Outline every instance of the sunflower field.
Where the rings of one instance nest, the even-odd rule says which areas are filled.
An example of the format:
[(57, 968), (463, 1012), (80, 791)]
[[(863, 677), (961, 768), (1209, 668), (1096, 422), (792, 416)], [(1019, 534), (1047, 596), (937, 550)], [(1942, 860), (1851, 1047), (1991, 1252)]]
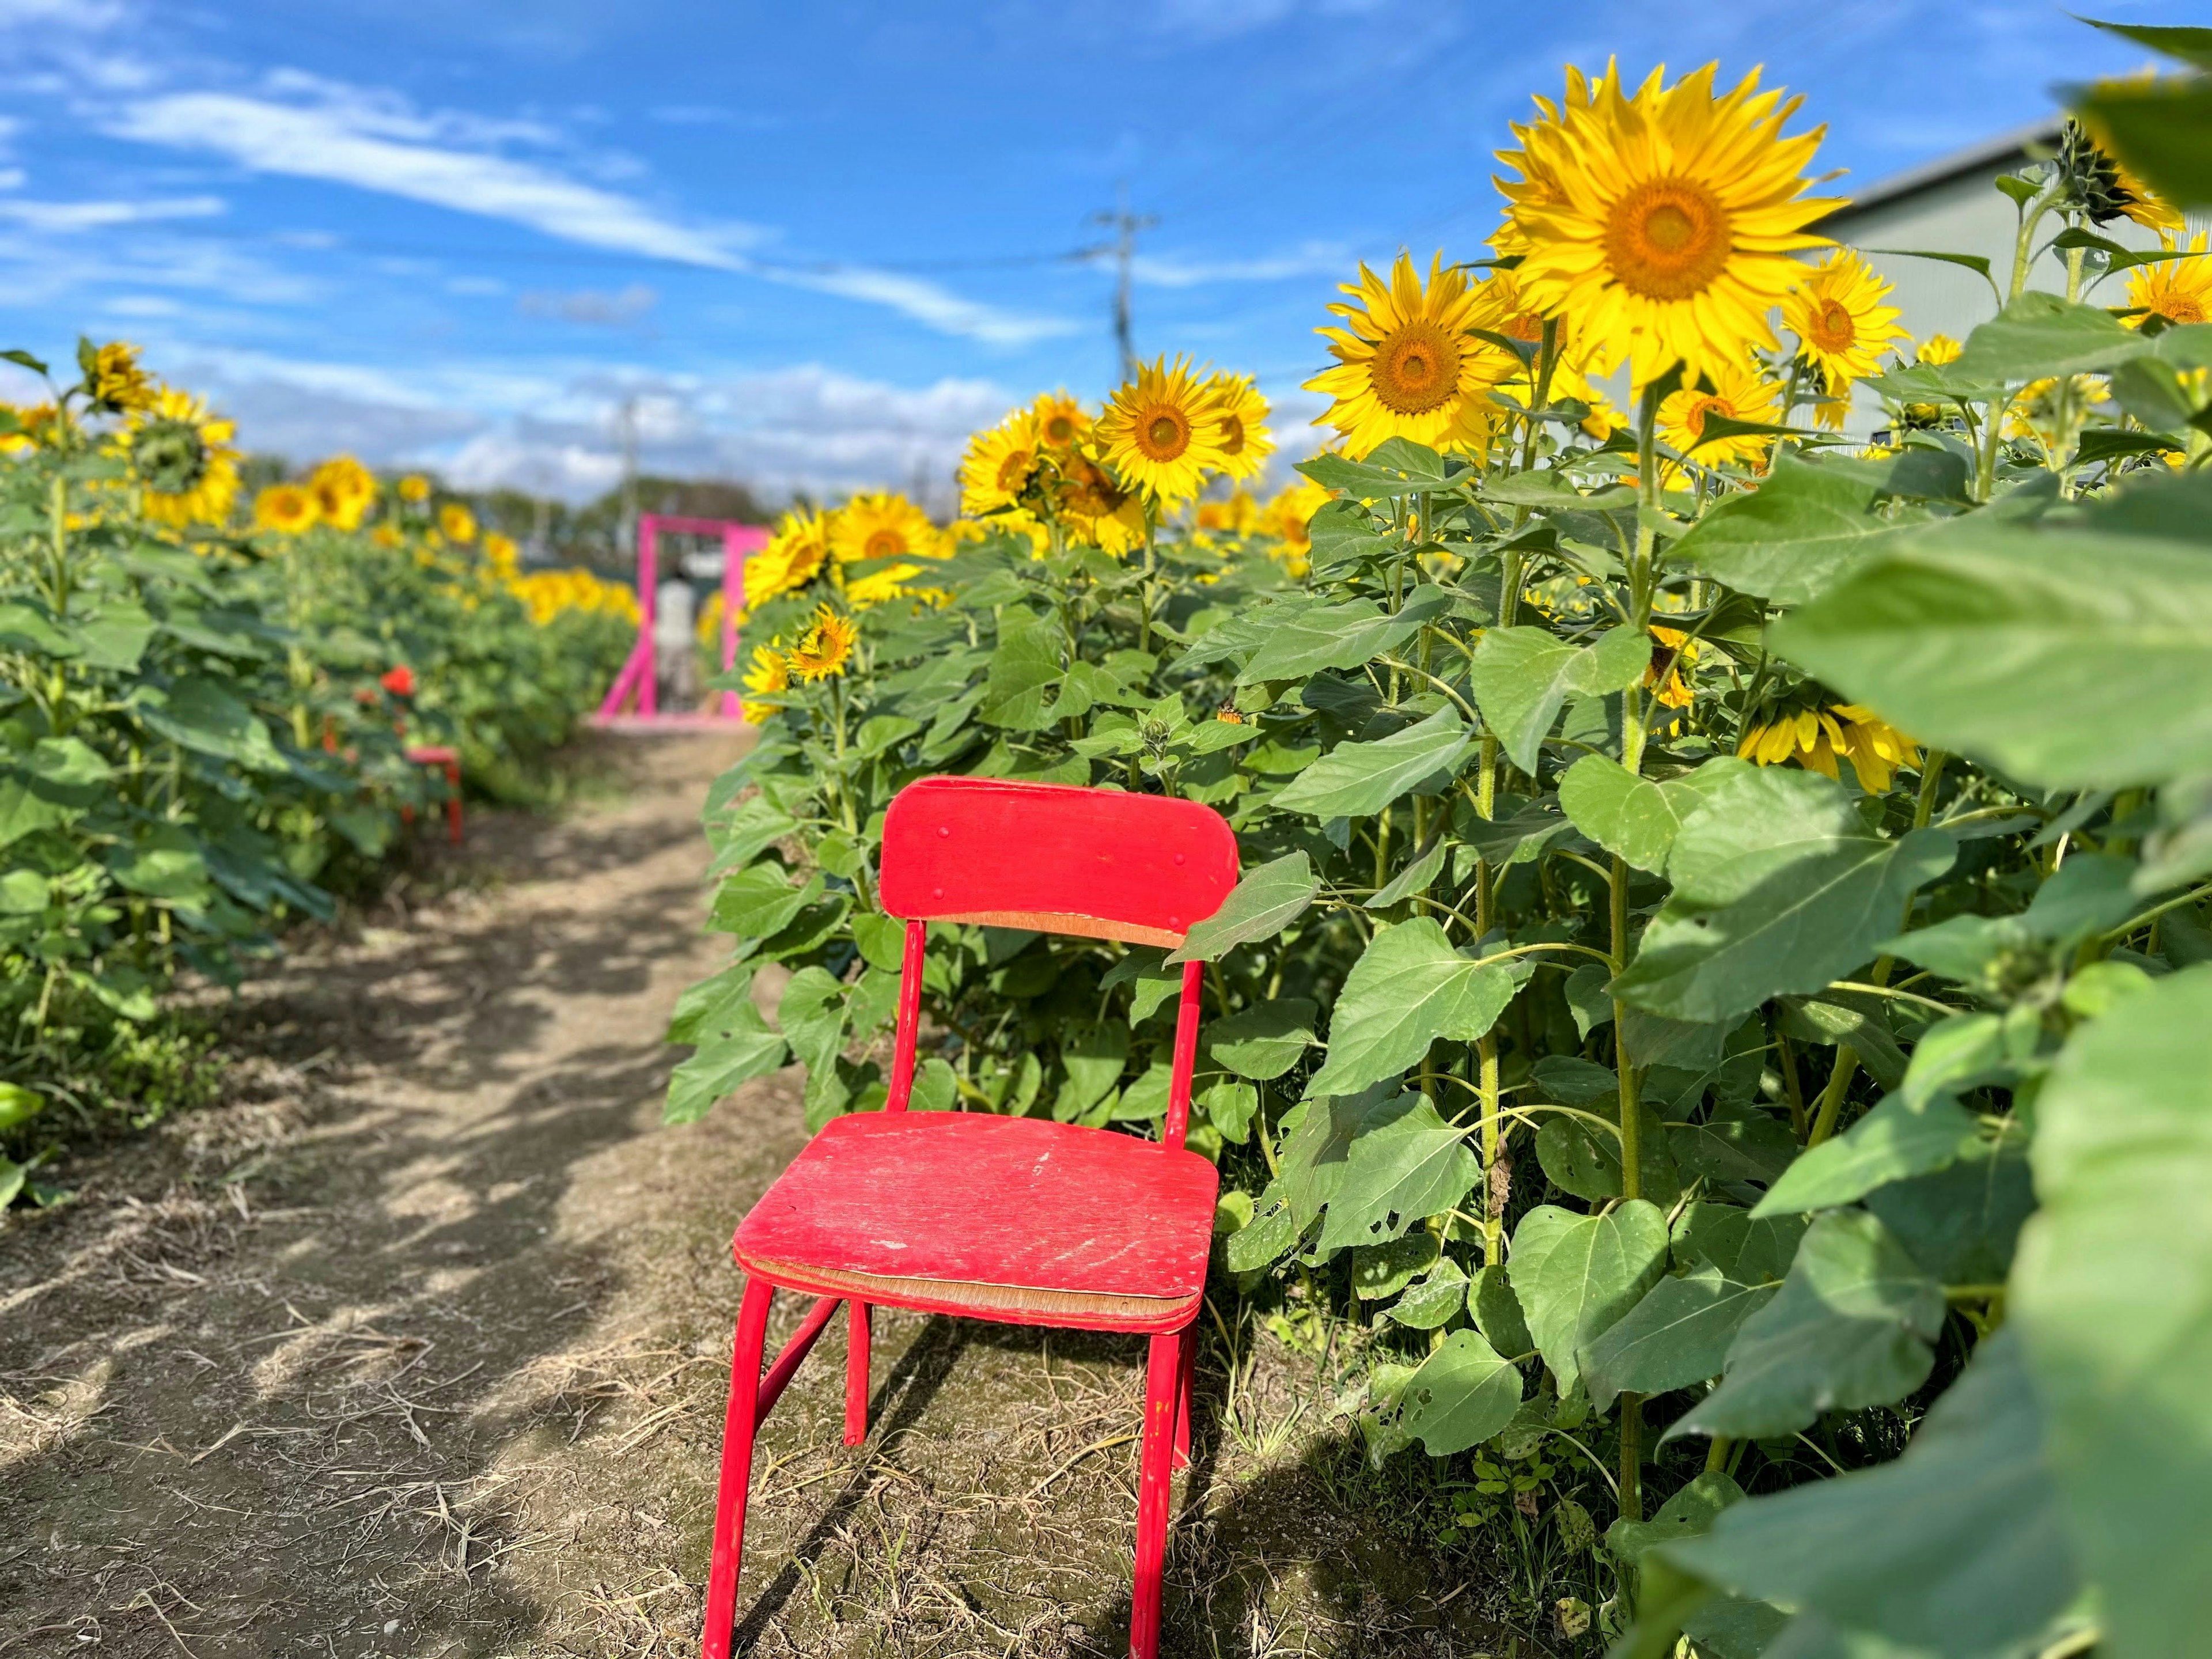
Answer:
[[(1244, 493), (1273, 446), (1250, 382), (1157, 362), (1092, 413), (1054, 394), (974, 438), (950, 532), (890, 499), (789, 520), (758, 562), (743, 690), (762, 741), (714, 789), (707, 817), (732, 961), (679, 1005), (671, 1120), (696, 1119), (744, 1079), (799, 1060), (810, 1122), (881, 1105), (902, 930), (873, 898), (884, 807), (906, 782), (948, 771), (1182, 794), (1229, 816), (1245, 871), (1227, 905), (1171, 953), (968, 926), (931, 928), (916, 1108), (1031, 1114), (1155, 1135), (1164, 1117), (1178, 963), (1204, 960), (1209, 999), (1189, 1142), (1222, 1168), (1217, 1280), (1294, 1343), (1325, 1328), (1365, 1366), (1356, 1427), (1371, 1459), (1434, 1458), (1459, 1496), (1442, 1536), (1474, 1548), (1544, 1531), (1578, 1560), (1552, 1589), (1617, 1655), (2167, 1655), (2198, 1650), (2212, 1493), (2212, 276), (2177, 207), (2212, 204), (2210, 30), (2121, 29), (2197, 73), (2084, 88), (2059, 153), (1996, 181), (2019, 210), (2019, 256), (1966, 340), (1910, 339), (1875, 269), (1812, 234), (1819, 133), (1759, 82), (1578, 76), (1512, 133), (1492, 258), (1359, 270), (1323, 329), (1332, 443), (1265, 505)], [(2105, 234), (2123, 217), (2163, 235), (2148, 256)], [(2045, 249), (2062, 256), (2064, 292), (2027, 285)], [(772, 962), (790, 970), (767, 1017), (752, 981)], [(1842, 435), (1852, 408), (1880, 416), (1872, 441)]]
[(188, 392), (156, 383), (128, 345), (83, 343), (76, 380), (64, 389), (29, 353), (6, 354), (55, 388), (46, 404), (0, 412), (0, 1201), (52, 1196), (36, 1176), (58, 1144), (52, 1133), (118, 1111), (144, 1121), (173, 1102), (197, 1048), (161, 1022), (158, 998), (181, 971), (232, 984), (291, 921), (333, 916), (336, 892), (360, 884), (393, 849), (404, 820), (442, 799), (443, 775), (407, 760), (417, 744), (457, 747), (471, 787), (514, 793), (592, 705), (629, 647), (635, 597), (580, 572), (520, 573), (514, 544), (481, 532), (468, 507), (411, 476), (389, 489), (351, 458), (339, 457), (244, 501), (232, 428)]

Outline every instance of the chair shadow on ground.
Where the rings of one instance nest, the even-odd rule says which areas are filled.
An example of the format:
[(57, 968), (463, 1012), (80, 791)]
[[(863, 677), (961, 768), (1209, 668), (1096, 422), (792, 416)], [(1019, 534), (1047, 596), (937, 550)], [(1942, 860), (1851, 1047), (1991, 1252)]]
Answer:
[[(1485, 1652), (1538, 1659), (1552, 1649), (1474, 1614), (1474, 1596), (1447, 1595), (1422, 1551), (1374, 1532), (1370, 1516), (1350, 1515), (1331, 1499), (1328, 1465), (1358, 1461), (1358, 1448), (1342, 1432), (1323, 1437), (1301, 1460), (1240, 1482), (1224, 1496), (1213, 1489), (1224, 1455), (1226, 1379), (1200, 1358), (1188, 1469), (1179, 1474), (1169, 1548), (1160, 1652), (1171, 1659), (1248, 1659), (1285, 1650), (1263, 1631), (1287, 1623), (1307, 1632), (1309, 1652), (1394, 1659)], [(756, 1651), (787, 1612), (795, 1592), (824, 1570), (839, 1539), (878, 1480), (880, 1451), (919, 1423), (963, 1358), (984, 1348), (1018, 1357), (1049, 1348), (1054, 1358), (1141, 1371), (1144, 1339), (933, 1316), (880, 1382), (872, 1402), (869, 1446), (760, 1591), (741, 1582), (733, 1652)], [(1085, 1659), (1127, 1653), (1135, 1507), (1110, 1502), (1093, 1521), (1114, 1566), (1097, 1586), (1100, 1598), (1068, 1613), (1063, 1652)], [(1297, 1569), (1299, 1606), (1286, 1609), (1275, 1575)], [(842, 1346), (826, 1342), (808, 1364), (842, 1370)]]

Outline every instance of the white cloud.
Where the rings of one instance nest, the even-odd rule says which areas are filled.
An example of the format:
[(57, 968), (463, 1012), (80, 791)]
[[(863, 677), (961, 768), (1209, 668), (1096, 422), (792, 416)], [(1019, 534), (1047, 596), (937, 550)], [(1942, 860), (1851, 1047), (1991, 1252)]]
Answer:
[(123, 22), (130, 15), (130, 8), (120, 0), (0, 0), (0, 27), (68, 28), (88, 33), (102, 31)]
[(0, 221), (10, 221), (36, 232), (71, 233), (135, 223), (219, 216), (226, 210), (225, 201), (211, 195), (160, 200), (131, 201), (37, 202), (0, 198)]
[(940, 332), (995, 345), (1017, 346), (1074, 331), (1073, 321), (1020, 314), (963, 298), (927, 280), (861, 265), (766, 263), (750, 254), (769, 234), (750, 224), (700, 227), (669, 216), (634, 198), (481, 146), (518, 141), (552, 143), (557, 136), (538, 124), (491, 121), (453, 112), (422, 113), (394, 94), (349, 87), (293, 70), (269, 78), (276, 97), (212, 91), (179, 92), (127, 101), (103, 121), (110, 135), (171, 148), (214, 152), (253, 170), (340, 184), (524, 226), (566, 241), (738, 273), (892, 309)]
[(1139, 255), (1131, 262), (1133, 273), (1137, 281), (1158, 287), (1180, 289), (1222, 283), (1261, 283), (1343, 273), (1352, 258), (1348, 244), (1310, 242), (1291, 253), (1235, 260), (1197, 260), (1170, 255)]
[(176, 148), (213, 150), (255, 170), (335, 182), (526, 226), (568, 241), (722, 269), (738, 269), (732, 241), (757, 240), (759, 233), (741, 226), (716, 234), (682, 225), (626, 197), (567, 179), (539, 166), (489, 152), (457, 149), (386, 136), (400, 124), (376, 100), (345, 100), (301, 106), (224, 92), (170, 94), (126, 104), (108, 125), (115, 136)]

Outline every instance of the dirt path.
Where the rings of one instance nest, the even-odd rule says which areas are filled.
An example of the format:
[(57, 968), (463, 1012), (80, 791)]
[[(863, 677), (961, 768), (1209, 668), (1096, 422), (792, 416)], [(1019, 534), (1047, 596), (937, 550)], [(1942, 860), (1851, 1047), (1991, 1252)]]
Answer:
[[(729, 740), (689, 737), (630, 746), (614, 799), (556, 823), (490, 814), (472, 828), (468, 883), (444, 900), (312, 946), (248, 992), (228, 1021), (246, 1051), (230, 1101), (70, 1169), (76, 1203), (0, 1225), (0, 1653), (138, 1656), (656, 1655), (695, 1652), (737, 1277), (726, 1253), (731, 1226), (803, 1140), (793, 1074), (763, 1080), (697, 1127), (659, 1127), (665, 1016), (679, 989), (720, 960), (727, 941), (699, 933), (705, 853), (695, 813)], [(842, 1342), (828, 1337), (766, 1430), (741, 1598), (741, 1641), (766, 1654), (1116, 1654), (1125, 1638), (1140, 1345), (891, 1314), (878, 1318), (875, 1433), (858, 1452), (840, 1448)], [(1332, 1367), (1217, 1325), (1203, 1358), (1198, 1455), (1170, 1556), (1166, 1652), (1191, 1655), (1504, 1653), (1507, 1634), (1474, 1618), (1485, 1596), (1431, 1564), (1388, 1474), (1368, 1474), (1329, 1422)], [(800, 1311), (786, 1297), (770, 1344)]]

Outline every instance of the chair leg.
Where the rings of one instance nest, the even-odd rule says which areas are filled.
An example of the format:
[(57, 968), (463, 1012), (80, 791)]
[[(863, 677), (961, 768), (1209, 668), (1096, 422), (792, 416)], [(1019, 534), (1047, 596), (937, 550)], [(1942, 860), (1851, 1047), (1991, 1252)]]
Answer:
[(449, 788), (447, 811), (450, 843), (457, 847), (463, 842), (463, 810), (459, 763), (456, 761), (448, 763), (445, 769)]
[(863, 1444), (867, 1435), (872, 1330), (870, 1305), (856, 1299), (848, 1303), (848, 1351), (844, 1443), (848, 1448)]
[(750, 1279), (737, 1325), (702, 1641), (703, 1659), (728, 1659), (732, 1648), (736, 1596), (741, 1564), (746, 1504), (757, 1422), (757, 1407), (768, 1317), (775, 1291), (765, 1279)]
[(1150, 1340), (1141, 1448), (1137, 1536), (1129, 1642), (1130, 1659), (1157, 1659), (1162, 1604), (1162, 1573), (1168, 1526), (1182, 1338), (1177, 1334), (1154, 1336)]
[(1194, 1322), (1185, 1329), (1180, 1339), (1178, 1359), (1178, 1382), (1174, 1463), (1175, 1469), (1187, 1468), (1190, 1462), (1197, 1329)]

